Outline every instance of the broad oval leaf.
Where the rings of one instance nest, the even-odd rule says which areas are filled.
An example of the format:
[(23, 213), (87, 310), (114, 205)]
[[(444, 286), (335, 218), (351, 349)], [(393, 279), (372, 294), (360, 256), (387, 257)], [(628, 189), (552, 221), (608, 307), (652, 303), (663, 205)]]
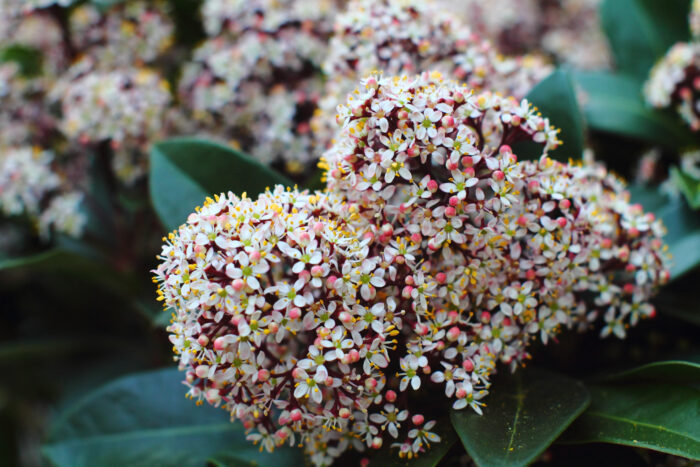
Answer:
[[(559, 160), (565, 161), (571, 158), (579, 159), (583, 151), (584, 141), (584, 128), (583, 117), (577, 101), (575, 91), (569, 73), (563, 70), (557, 70), (533, 88), (527, 95), (527, 100), (537, 107), (544, 117), (548, 118), (551, 124), (560, 130), (559, 137), (563, 144), (557, 149), (549, 153), (550, 157)], [(541, 153), (541, 146), (531, 143), (515, 144), (514, 151), (521, 159), (528, 159), (537, 158)]]
[(601, 22), (610, 43), (617, 67), (620, 71), (632, 74), (643, 81), (656, 61), (666, 53), (670, 46), (677, 42), (690, 40), (688, 17), (690, 9), (690, 0), (605, 0), (600, 7)]
[(440, 443), (432, 443), (427, 451), (411, 459), (398, 457), (399, 448), (391, 448), (389, 445), (389, 439), (385, 439), (386, 445), (378, 452), (370, 457), (369, 467), (433, 467), (437, 466), (457, 440), (457, 436), (451, 426), (450, 420), (446, 418), (439, 419), (432, 431), (438, 434), (441, 438)]
[(587, 407), (590, 398), (588, 392), (582, 383), (564, 376), (540, 370), (528, 369), (497, 379), (492, 386), (492, 390), (485, 400), (486, 406), (482, 417), (468, 409), (451, 412), (451, 418), (455, 429), (468, 453), (480, 467), (502, 466), (524, 466), (535, 460), (583, 411)]
[(631, 369), (613, 374), (604, 378), (607, 381), (621, 382), (650, 381), (658, 381), (680, 383), (700, 383), (700, 358), (695, 357), (695, 361), (689, 360), (671, 360), (654, 362)]
[(246, 440), (242, 425), (230, 422), (227, 412), (207, 405), (199, 406), (184, 397), (185, 390), (181, 383), (183, 376), (177, 369), (165, 369), (128, 376), (109, 383), (86, 397), (63, 413), (53, 425), (43, 451), (50, 462), (59, 466), (148, 466), (157, 465), (204, 466), (208, 458), (218, 453), (229, 453), (249, 463), (256, 462), (261, 466), (288, 458), (299, 465), (303, 463), (300, 452), (293, 449), (281, 449), (271, 456), (261, 452)]
[(647, 106), (643, 99), (641, 82), (629, 76), (604, 72), (581, 72), (574, 75), (576, 82), (583, 90), (583, 109), (587, 124), (591, 129), (623, 135), (632, 138), (676, 149), (693, 143), (694, 137), (677, 115), (670, 112), (657, 110)]
[(656, 217), (661, 219), (668, 231), (663, 240), (669, 247), (669, 251), (672, 255), (671, 272), (671, 280), (677, 279), (700, 264), (700, 217), (688, 207), (684, 199), (671, 199), (659, 190), (646, 188), (639, 186), (631, 186), (629, 190), (632, 196), (633, 201), (639, 202), (648, 210), (654, 213)]
[(684, 195), (690, 207), (695, 210), (700, 209), (700, 180), (694, 176), (681, 170), (677, 167), (671, 167), (671, 175), (672, 179), (676, 185)]
[(700, 461), (700, 389), (688, 385), (657, 383), (632, 383), (630, 384), (589, 386), (592, 396), (592, 402), (588, 410), (567, 430), (561, 441), (565, 443), (608, 443), (647, 448)]
[(151, 153), (151, 164), (149, 178), (151, 199), (155, 209), (167, 230), (173, 230), (186, 221), (187, 216), (210, 195), (231, 191), (238, 194), (246, 192), (252, 197), (276, 184), (293, 185), (287, 178), (246, 155), (220, 144), (193, 138), (175, 138), (152, 145)]

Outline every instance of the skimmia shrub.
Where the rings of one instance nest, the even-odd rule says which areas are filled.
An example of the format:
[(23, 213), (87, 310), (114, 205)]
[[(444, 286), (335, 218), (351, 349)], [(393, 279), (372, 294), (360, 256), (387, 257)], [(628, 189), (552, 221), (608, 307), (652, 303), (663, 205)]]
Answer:
[(700, 267), (700, 48), (700, 0), (0, 0), (0, 368), (11, 377), (0, 380), (0, 465), (159, 465), (478, 466), (548, 464), (682, 465), (674, 455), (700, 460), (698, 316), (695, 285)]
[[(625, 336), (627, 327), (656, 313), (648, 300), (668, 277), (660, 222), (631, 203), (622, 183), (596, 164), (562, 164), (546, 157), (559, 143), (556, 130), (525, 101), (473, 90), (433, 73), (413, 77), (368, 76), (338, 113), (339, 139), (324, 156), (328, 189), (313, 193), (276, 187), (254, 199), (223, 193), (209, 200), (166, 240), (155, 275), (161, 300), (175, 312), (168, 330), (191, 397), (224, 408), (251, 430), (248, 439), (271, 451), (277, 446), (301, 443), (315, 465), (327, 465), (350, 446), (361, 451), (388, 443), (402, 456), (417, 457), (441, 439), (424, 409), (422, 387), (439, 388), (455, 409), (469, 408), (481, 414), (499, 362), (514, 370), (529, 358), (528, 346), (534, 339), (545, 343), (564, 329), (588, 330), (601, 321), (601, 335)], [(523, 140), (539, 144), (543, 155), (536, 161), (519, 162), (511, 147)]]

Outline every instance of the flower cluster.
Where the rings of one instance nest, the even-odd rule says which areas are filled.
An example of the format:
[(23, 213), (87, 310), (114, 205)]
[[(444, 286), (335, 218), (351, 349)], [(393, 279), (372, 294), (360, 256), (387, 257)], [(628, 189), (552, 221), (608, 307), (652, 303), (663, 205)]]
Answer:
[(216, 0), (205, 2), (202, 8), (206, 28), (212, 37), (195, 50), (193, 61), (185, 66), (180, 84), (179, 94), (200, 130), (241, 147), (265, 163), (285, 161), (287, 170), (293, 173), (303, 171), (315, 162), (313, 146), (309, 123), (323, 83), (317, 72), (325, 55), (334, 5), (326, 0), (314, 0), (275, 2), (264, 1), (250, 2)]
[(694, 131), (700, 130), (700, 43), (676, 43), (661, 60), (654, 66), (644, 87), (644, 91), (647, 102), (652, 106), (660, 108), (673, 107)]
[[(626, 327), (655, 314), (648, 298), (668, 277), (662, 242), (663, 226), (630, 202), (621, 182), (596, 165), (573, 166), (552, 161), (545, 154), (559, 145), (557, 131), (526, 102), (487, 92), (474, 93), (464, 85), (442, 80), (438, 72), (416, 76), (393, 78), (370, 75), (338, 110), (339, 140), (323, 157), (327, 170), (327, 192), (311, 193), (277, 187), (254, 200), (228, 193), (209, 200), (166, 240), (155, 275), (160, 298), (173, 312), (170, 336), (192, 397), (224, 408), (253, 432), (248, 437), (268, 450), (286, 443), (302, 443), (315, 465), (328, 465), (347, 448), (378, 448), (389, 439), (404, 457), (418, 456), (441, 438), (419, 410), (422, 387), (442, 391), (454, 409), (470, 407), (479, 413), (499, 361), (514, 369), (529, 357), (528, 345), (534, 338), (546, 343), (562, 329), (586, 330), (600, 317), (603, 335), (624, 336)], [(543, 156), (537, 161), (519, 162), (511, 146), (523, 141), (539, 143)]]
[(70, 18), (70, 29), (73, 35), (73, 40), (90, 54), (99, 57), (101, 65), (127, 67), (135, 64), (152, 62), (169, 48), (173, 41), (173, 26), (168, 16), (168, 11), (164, 1), (149, 2), (138, 1), (134, 2), (125, 2), (114, 7), (105, 15), (94, 6), (87, 4), (72, 10)]
[(12, 216), (25, 215), (37, 224), (40, 234), (44, 237), (48, 236), (51, 230), (67, 234), (74, 237), (80, 235), (86, 221), (84, 214), (79, 210), (82, 199), (80, 192), (65, 190), (65, 182), (51, 167), (54, 157), (50, 152), (28, 147), (0, 147), (0, 209), (4, 214)]
[(332, 117), (336, 107), (354, 87), (359, 79), (371, 72), (380, 70), (389, 75), (410, 74), (430, 69), (437, 70), (466, 83), (473, 89), (488, 89), (521, 98), (537, 83), (552, 71), (552, 66), (535, 56), (504, 57), (487, 41), (470, 32), (467, 25), (428, 2), (396, 0), (352, 0), (345, 12), (337, 16), (335, 32), (331, 41), (329, 54), (322, 67), (329, 80), (318, 114), (312, 125), (317, 137), (328, 145), (333, 136)]
[[(610, 66), (611, 58), (609, 48), (601, 28), (598, 11), (601, 0), (495, 0), (486, 2), (478, 0), (468, 0), (461, 10), (476, 32), (492, 40), (503, 51), (509, 53), (522, 53), (537, 50), (555, 56), (557, 60), (580, 68), (595, 69)], [(452, 5), (446, 0), (439, 0), (447, 9)]]
[[(53, 97), (60, 101), (62, 110), (60, 128), (67, 137), (84, 145), (91, 145), (108, 142), (114, 152), (113, 164), (118, 168), (117, 172), (126, 182), (132, 182), (141, 175), (145, 169), (145, 158), (141, 155), (146, 152), (149, 143), (164, 134), (164, 114), (171, 100), (168, 84), (156, 73), (147, 69), (123, 69), (107, 72), (95, 71), (81, 73), (85, 60), (74, 65), (74, 78), (69, 72), (65, 81), (59, 81), (53, 90)], [(92, 69), (89, 63), (85, 63), (88, 69)]]

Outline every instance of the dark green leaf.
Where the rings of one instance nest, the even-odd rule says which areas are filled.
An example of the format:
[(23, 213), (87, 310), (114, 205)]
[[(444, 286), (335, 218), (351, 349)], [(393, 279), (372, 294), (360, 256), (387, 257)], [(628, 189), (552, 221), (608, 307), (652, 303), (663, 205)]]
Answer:
[(654, 299), (654, 303), (659, 312), (672, 317), (695, 325), (700, 327), (700, 306), (695, 295), (691, 294), (685, 296), (681, 294), (675, 293), (663, 288), (660, 294)]
[(623, 382), (648, 381), (659, 381), (669, 383), (700, 383), (700, 357), (695, 359), (683, 360), (672, 360), (649, 363), (645, 365), (611, 375), (605, 378), (606, 381)]
[(600, 7), (601, 23), (608, 37), (617, 66), (620, 71), (631, 74), (642, 80), (646, 79), (648, 72), (657, 60), (664, 55), (671, 45), (677, 42), (690, 40), (688, 16), (690, 9), (690, 0), (605, 0)]
[(11, 62), (15, 62), (19, 66), (19, 70), (22, 75), (26, 77), (34, 77), (40, 75), (42, 70), (42, 59), (43, 59), (41, 51), (35, 48), (18, 44), (14, 44), (0, 51), (0, 63)]
[(608, 443), (647, 448), (667, 453), (700, 460), (700, 390), (694, 387), (678, 384), (650, 383), (633, 383), (631, 384), (590, 386), (592, 397), (591, 407), (570, 427), (561, 439), (567, 443)]
[(700, 209), (700, 180), (676, 167), (671, 167), (671, 175), (672, 179), (676, 185), (684, 195), (691, 208), (695, 210)]
[(670, 199), (657, 189), (646, 189), (642, 187), (633, 186), (629, 188), (632, 195), (632, 199), (639, 202), (663, 221), (668, 232), (663, 241), (669, 246), (669, 251), (673, 257), (671, 265), (671, 280), (677, 279), (700, 264), (700, 216), (689, 208), (684, 199)]
[(230, 191), (239, 194), (246, 192), (252, 197), (276, 184), (289, 185), (293, 184), (285, 177), (248, 156), (223, 145), (193, 138), (176, 138), (153, 145), (151, 152), (150, 191), (153, 204), (162, 222), (168, 230), (173, 230), (186, 221), (187, 216), (194, 211), (196, 206), (201, 205), (207, 196)]
[[(552, 125), (560, 129), (559, 138), (563, 143), (560, 147), (549, 154), (552, 158), (565, 161), (571, 158), (579, 159), (583, 151), (584, 136), (583, 119), (576, 97), (574, 89), (569, 73), (562, 70), (557, 70), (531, 90), (527, 96), (528, 101), (535, 105), (545, 118), (546, 116)], [(516, 144), (514, 150), (520, 159), (529, 159), (538, 158), (541, 154), (541, 146), (532, 144)]]
[(583, 91), (584, 112), (588, 126), (593, 129), (622, 135), (639, 140), (674, 148), (682, 147), (693, 143), (694, 136), (677, 116), (671, 113), (654, 109), (646, 105), (642, 95), (641, 82), (628, 76), (603, 72), (583, 72), (575, 74), (575, 80)]
[(450, 449), (457, 439), (457, 435), (450, 425), (450, 420), (445, 418), (438, 421), (432, 431), (438, 434), (441, 438), (441, 442), (431, 444), (430, 449), (416, 458), (410, 459), (398, 457), (399, 449), (385, 446), (377, 453), (371, 457), (369, 467), (435, 467)]
[(184, 375), (175, 369), (165, 369), (121, 378), (90, 394), (60, 416), (51, 428), (47, 444), (43, 448), (46, 457), (55, 465), (76, 467), (85, 466), (147, 466), (158, 465), (203, 466), (211, 456), (226, 452), (249, 462), (254, 459), (261, 465), (287, 457), (301, 464), (296, 450), (282, 450), (278, 455), (268, 458), (246, 441), (243, 428), (237, 423), (231, 423), (227, 412), (206, 405), (198, 407), (194, 402), (185, 398), (185, 389), (181, 382)]
[(302, 450), (289, 448), (281, 449), (276, 449), (273, 453), (261, 452), (260, 448), (250, 443), (249, 445), (226, 450), (218, 453), (208, 459), (208, 463), (216, 467), (233, 467), (256, 466), (295, 467), (300, 467), (304, 465), (304, 460)]
[(535, 460), (569, 425), (589, 404), (589, 395), (583, 384), (567, 377), (539, 370), (527, 369), (497, 379), (485, 401), (487, 405), (482, 416), (468, 409), (451, 412), (453, 425), (468, 453), (479, 466), (524, 466)]

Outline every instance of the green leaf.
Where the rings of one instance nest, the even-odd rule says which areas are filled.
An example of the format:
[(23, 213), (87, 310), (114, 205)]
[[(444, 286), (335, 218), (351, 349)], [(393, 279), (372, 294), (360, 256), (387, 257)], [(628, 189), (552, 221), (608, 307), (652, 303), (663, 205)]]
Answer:
[(417, 457), (412, 459), (400, 458), (398, 454), (398, 448), (392, 448), (386, 445), (378, 452), (370, 458), (369, 467), (435, 467), (445, 456), (457, 439), (457, 435), (450, 425), (450, 420), (445, 418), (438, 420), (432, 431), (438, 434), (441, 438), (440, 443), (432, 443), (429, 450)]
[(600, 7), (600, 14), (602, 26), (608, 37), (617, 66), (620, 71), (631, 74), (642, 80), (646, 79), (648, 72), (657, 60), (663, 56), (673, 43), (690, 40), (688, 17), (690, 9), (690, 0), (605, 0)]
[(208, 463), (216, 467), (266, 466), (285, 467), (299, 467), (304, 465), (304, 459), (301, 449), (294, 449), (290, 448), (280, 449), (276, 449), (273, 453), (261, 452), (259, 447), (249, 443), (249, 447), (239, 447), (234, 450), (231, 449), (217, 453), (208, 459)]
[(491, 392), (485, 400), (486, 406), (482, 417), (468, 409), (450, 413), (453, 425), (469, 455), (480, 467), (501, 466), (524, 466), (536, 460), (547, 448), (587, 406), (590, 398), (587, 389), (579, 382), (564, 376), (540, 370), (528, 369), (497, 379), (492, 386)]
[(668, 231), (663, 240), (669, 247), (669, 251), (673, 257), (671, 265), (671, 280), (677, 279), (700, 264), (700, 216), (689, 208), (684, 199), (671, 199), (666, 195), (658, 190), (635, 186), (631, 186), (629, 190), (633, 200), (639, 202), (648, 210), (655, 213), (656, 217), (661, 219)]
[(691, 208), (695, 210), (700, 209), (700, 180), (676, 167), (671, 167), (671, 175), (672, 179), (676, 185), (684, 195)]
[(643, 99), (641, 82), (629, 76), (604, 72), (581, 72), (574, 75), (577, 84), (582, 88), (584, 112), (588, 126), (592, 129), (616, 134), (676, 149), (693, 143), (694, 136), (677, 116), (669, 112), (657, 110), (647, 106)]
[(186, 221), (187, 216), (209, 196), (230, 191), (239, 194), (246, 192), (252, 197), (275, 184), (291, 186), (292, 182), (285, 177), (248, 156), (223, 145), (193, 138), (176, 138), (155, 144), (151, 149), (150, 192), (153, 204), (164, 226), (169, 230), (173, 230)]
[[(560, 147), (549, 154), (554, 159), (565, 161), (570, 158), (579, 159), (583, 151), (584, 139), (584, 128), (583, 117), (577, 101), (573, 85), (569, 73), (563, 70), (556, 70), (548, 77), (533, 88), (528, 94), (526, 98), (537, 107), (544, 117), (547, 117), (552, 125), (560, 129), (559, 138), (563, 143)], [(542, 151), (540, 145), (528, 144), (516, 144), (514, 149), (516, 154), (522, 159), (529, 159), (538, 158)]]
[(592, 396), (592, 402), (589, 408), (567, 431), (562, 438), (563, 443), (608, 443), (647, 448), (700, 461), (700, 389), (680, 384), (652, 383), (634, 383), (630, 384), (589, 386)]
[(245, 439), (244, 430), (240, 423), (231, 423), (227, 412), (207, 405), (196, 406), (195, 402), (185, 398), (185, 388), (181, 383), (184, 375), (175, 369), (165, 369), (128, 376), (107, 384), (86, 397), (62, 414), (53, 425), (43, 451), (50, 462), (59, 466), (149, 466), (156, 465), (203, 466), (208, 458), (219, 453), (228, 453), (247, 462), (256, 461), (260, 465), (288, 458), (301, 465), (302, 461), (298, 450), (282, 449), (274, 457), (263, 454)]
[(654, 362), (621, 372), (615, 373), (604, 378), (605, 381), (622, 382), (657, 381), (662, 381), (668, 383), (696, 383), (700, 382), (700, 355), (693, 358), (678, 360), (671, 360)]
[(21, 75), (28, 77), (34, 77), (40, 75), (42, 71), (42, 52), (38, 49), (19, 44), (13, 44), (0, 51), (0, 63), (10, 62), (14, 62), (18, 64)]

